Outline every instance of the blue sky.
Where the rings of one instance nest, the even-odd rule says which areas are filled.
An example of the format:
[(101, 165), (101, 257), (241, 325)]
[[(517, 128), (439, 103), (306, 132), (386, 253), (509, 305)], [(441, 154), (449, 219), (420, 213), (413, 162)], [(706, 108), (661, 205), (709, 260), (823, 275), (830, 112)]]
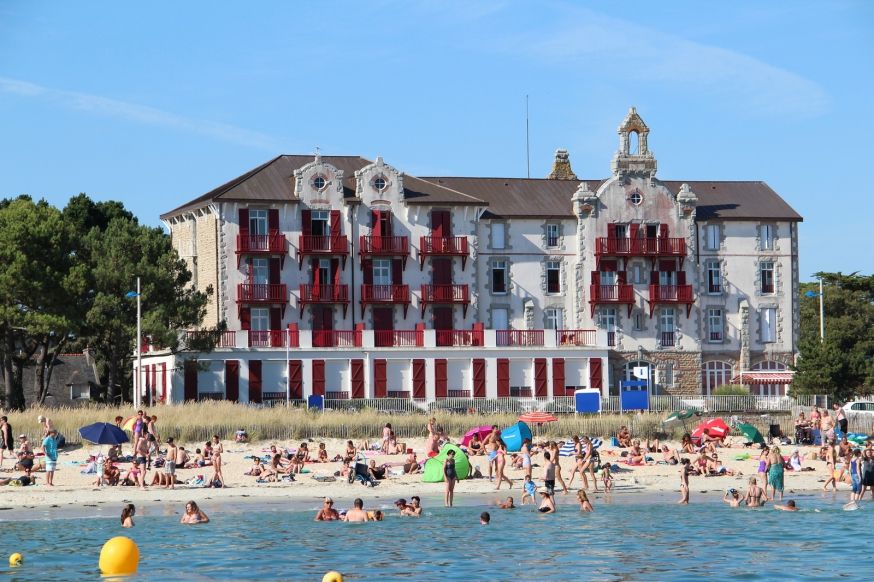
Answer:
[(566, 147), (580, 177), (605, 177), (617, 142), (616, 127), (632, 104), (651, 127), (650, 141), (663, 179), (765, 180), (806, 218), (801, 228), (801, 280), (818, 270), (872, 271), (872, 157), (874, 74), (874, 2), (525, 2), (517, 1), (237, 2), (32, 2), (21, 0), (0, 3), (0, 198), (27, 193), (61, 206), (80, 190), (97, 199), (119, 199), (146, 223), (159, 224), (158, 215), (281, 153), (381, 155), (392, 165), (413, 175), (525, 176), (525, 94), (530, 95), (531, 176), (548, 174), (554, 149)]

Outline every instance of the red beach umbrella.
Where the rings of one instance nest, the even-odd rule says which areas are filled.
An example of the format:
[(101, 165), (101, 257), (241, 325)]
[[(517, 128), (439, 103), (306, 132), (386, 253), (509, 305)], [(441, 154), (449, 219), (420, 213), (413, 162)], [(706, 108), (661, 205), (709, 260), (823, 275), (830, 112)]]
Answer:
[(532, 411), (524, 414), (519, 417), (520, 421), (530, 424), (532, 423), (537, 424), (541, 424), (551, 422), (556, 422), (558, 419), (553, 415), (549, 413), (536, 411)]

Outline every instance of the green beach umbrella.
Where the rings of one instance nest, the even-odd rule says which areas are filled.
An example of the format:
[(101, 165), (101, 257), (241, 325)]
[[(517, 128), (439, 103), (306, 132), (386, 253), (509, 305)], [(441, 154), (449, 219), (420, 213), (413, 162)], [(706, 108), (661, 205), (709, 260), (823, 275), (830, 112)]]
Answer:
[(750, 441), (755, 444), (760, 444), (764, 443), (764, 439), (758, 429), (753, 425), (745, 423), (738, 423), (734, 426), (738, 430)]
[(694, 416), (694, 411), (686, 409), (682, 409), (684, 410), (675, 411), (666, 417), (663, 422), (665, 424), (679, 420), (681, 421), (684, 427), (684, 431), (686, 429), (685, 420), (690, 418)]

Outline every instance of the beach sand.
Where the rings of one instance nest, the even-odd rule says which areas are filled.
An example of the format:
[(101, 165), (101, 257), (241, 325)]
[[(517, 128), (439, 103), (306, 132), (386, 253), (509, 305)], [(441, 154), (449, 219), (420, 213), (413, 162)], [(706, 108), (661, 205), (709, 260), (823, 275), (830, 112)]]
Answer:
[[(317, 482), (312, 476), (331, 476), (341, 468), (341, 463), (308, 464), (309, 473), (296, 475), (297, 482), (256, 483), (254, 477), (243, 475), (252, 466), (251, 454), (266, 455), (271, 443), (280, 448), (296, 448), (300, 442), (264, 442), (240, 444), (224, 440), (223, 471), (227, 485), (226, 489), (198, 488), (177, 484), (175, 491), (151, 486), (144, 490), (134, 487), (95, 487), (96, 476), (79, 474), (89, 455), (108, 448), (89, 445), (60, 453), (54, 488), (46, 486), (44, 473), (37, 471), (37, 485), (24, 487), (0, 487), (0, 510), (57, 507), (121, 506), (125, 502), (141, 503), (183, 504), (189, 499), (199, 501), (284, 500), (296, 506), (308, 507), (327, 496), (346, 501), (356, 497), (386, 503), (416, 495), (433, 498), (442, 496), (444, 483), (423, 483), (421, 475), (390, 476), (373, 489), (359, 483), (349, 484), (342, 476), (332, 483)], [(602, 459), (620, 465), (620, 471), (614, 471), (614, 496), (638, 492), (679, 494), (678, 466), (665, 465), (626, 466), (620, 456), (621, 449), (611, 448), (605, 444), (600, 450)], [(720, 449), (719, 455), (729, 468), (741, 471), (744, 476), (691, 477), (692, 503), (698, 493), (720, 494), (729, 488), (746, 489), (748, 478), (756, 473), (758, 466), (758, 448), (744, 449), (739, 440), (736, 445)], [(486, 479), (470, 479), (456, 485), (456, 500), (475, 494), (486, 502), (512, 495), (518, 504), (521, 496), (522, 470), (508, 469), (507, 474), (515, 482), (510, 490), (504, 483), (497, 492), (494, 484)], [(795, 493), (820, 491), (827, 473), (824, 461), (805, 461), (804, 466), (814, 467), (815, 471), (785, 474), (785, 491), (787, 497)], [(310, 440), (310, 451), (318, 450), (318, 442), (325, 442), (330, 458), (345, 451), (345, 441), (338, 439)], [(377, 464), (392, 463), (399, 469), (406, 455), (384, 455), (370, 451), (367, 458), (376, 460)], [(183, 481), (201, 474), (208, 479), (212, 474), (212, 467), (177, 470), (177, 477)], [(539, 486), (543, 480), (543, 457), (539, 454), (534, 457), (533, 478)], [(426, 439), (411, 439), (406, 444), (422, 458)], [(573, 465), (571, 457), (561, 457), (564, 480), (569, 481)], [(14, 477), (22, 473), (11, 471), (12, 461), (7, 458), (2, 465), (2, 477)], [(471, 457), (472, 465), (479, 466), (485, 476), (489, 472), (485, 457)], [(849, 494), (850, 485), (838, 484), (839, 495)], [(203, 443), (186, 443), (184, 448), (191, 452)], [(787, 457), (796, 447), (789, 445), (780, 448)], [(750, 453), (748, 460), (734, 460), (735, 455)], [(571, 488), (575, 491), (582, 485), (577, 475)], [(124, 462), (120, 466), (123, 476), (130, 464)], [(816, 449), (812, 447), (801, 447), (803, 454)], [(128, 454), (131, 445), (125, 444), (123, 452)], [(154, 469), (146, 475), (150, 482)], [(661, 454), (651, 454), (657, 461)]]

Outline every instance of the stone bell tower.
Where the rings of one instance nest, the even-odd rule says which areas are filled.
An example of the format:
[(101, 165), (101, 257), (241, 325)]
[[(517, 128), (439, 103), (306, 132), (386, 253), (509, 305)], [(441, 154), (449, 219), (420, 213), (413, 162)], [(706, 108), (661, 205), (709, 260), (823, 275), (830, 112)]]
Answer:
[(628, 113), (618, 128), (619, 140), (619, 147), (611, 162), (611, 170), (615, 176), (626, 176), (630, 175), (645, 176), (654, 180), (657, 169), (657, 162), (648, 146), (648, 137), (649, 129), (638, 114), (635, 107), (631, 107)]

